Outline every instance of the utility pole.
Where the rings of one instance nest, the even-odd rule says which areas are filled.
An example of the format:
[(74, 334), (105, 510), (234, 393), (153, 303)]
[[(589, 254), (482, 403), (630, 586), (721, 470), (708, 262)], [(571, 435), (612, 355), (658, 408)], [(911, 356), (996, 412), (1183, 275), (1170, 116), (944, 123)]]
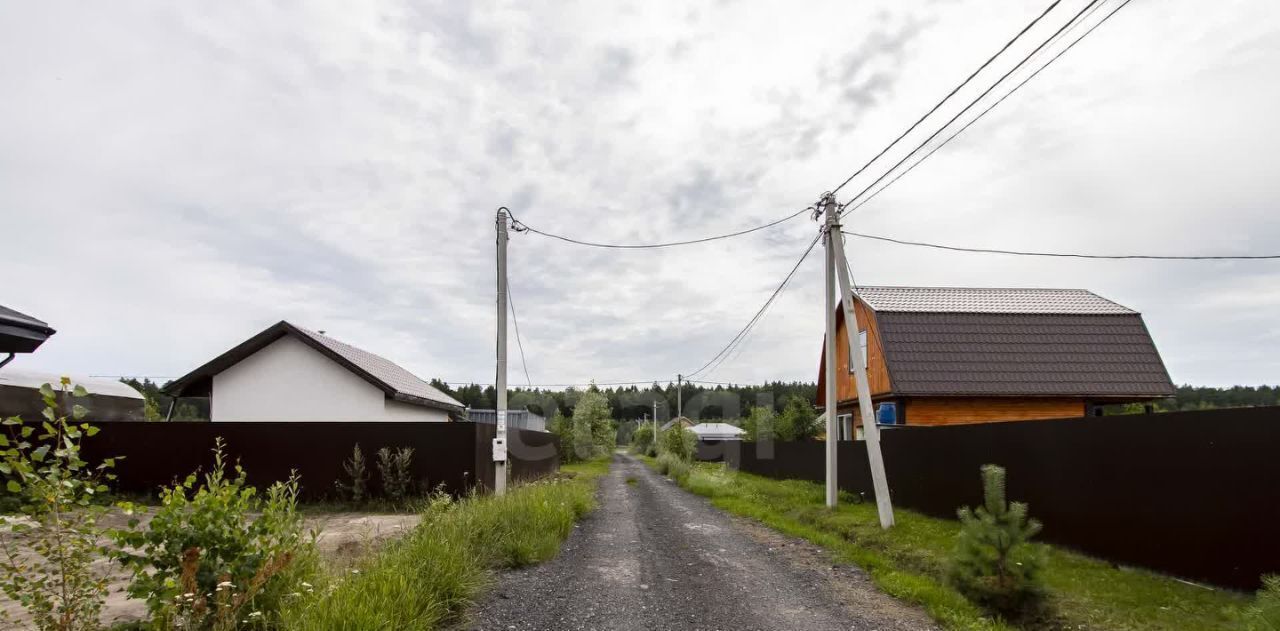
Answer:
[(854, 367), (855, 379), (869, 463), (880, 521), (883, 528), (890, 528), (895, 522), (880, 443), (879, 429), (874, 414), (866, 366), (861, 359), (861, 351), (852, 332), (861, 330), (854, 302), (848, 270), (845, 266), (846, 258), (843, 239), (838, 223), (832, 237), (837, 257), (836, 271), (841, 293), (841, 303), (849, 336), (850, 360)]
[(507, 434), (507, 342), (507, 267), (506, 254), (508, 238), (508, 210), (503, 207), (498, 209), (496, 219), (497, 243), (497, 301), (496, 370), (495, 386), (496, 402), (496, 433), (492, 447), (494, 466), (494, 494), (500, 496), (505, 494), (507, 482), (507, 446), (506, 442)]
[[(834, 198), (829, 198), (824, 210), (826, 214), (826, 241), (831, 255), (826, 276), (829, 286), (834, 278), (840, 293), (840, 305), (846, 325), (849, 363), (854, 374), (859, 408), (880, 522), (883, 528), (890, 528), (895, 522), (879, 438), (879, 431), (874, 414), (866, 366), (862, 360), (860, 347), (855, 342), (855, 336), (862, 328), (857, 316), (840, 223)], [(830, 292), (828, 298), (827, 378), (826, 389), (828, 421), (828, 458), (835, 454), (831, 441), (834, 410), (836, 368), (835, 363), (835, 310)], [(828, 466), (828, 504), (834, 506), (833, 495), (835, 466)]]
[(832, 231), (840, 229), (836, 216), (838, 208), (833, 194), (827, 193), (821, 203), (825, 221), (823, 238), (825, 259), (824, 290), (825, 294), (824, 307), (825, 311), (824, 394), (826, 423), (825, 468), (825, 500), (827, 508), (836, 508), (838, 498), (837, 475), (837, 441), (838, 437), (837, 420), (836, 327), (834, 295), (836, 282), (834, 278), (836, 261), (834, 245), (832, 241)]
[(677, 397), (677, 417), (683, 417), (682, 408), (682, 375), (678, 374)]

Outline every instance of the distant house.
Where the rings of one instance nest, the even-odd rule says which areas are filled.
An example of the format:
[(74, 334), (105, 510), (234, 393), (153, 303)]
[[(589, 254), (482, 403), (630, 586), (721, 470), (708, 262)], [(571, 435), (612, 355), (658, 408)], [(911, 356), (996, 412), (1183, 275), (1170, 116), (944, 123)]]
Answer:
[[(134, 420), (145, 420), (145, 400), (143, 395), (130, 386), (116, 379), (68, 375), (72, 384), (82, 386), (88, 393), (88, 398), (75, 401), (90, 410), (87, 420), (92, 422)], [(0, 418), (20, 416), (29, 421), (39, 419), (45, 407), (39, 388), (47, 383), (57, 390), (63, 375), (12, 369), (0, 370)]]
[(691, 428), (694, 424), (692, 420), (684, 416), (678, 416), (661, 425), (660, 431), (666, 431), (677, 425), (685, 429)]
[[(508, 427), (540, 431), (546, 431), (546, 419), (542, 416), (526, 410), (507, 410), (507, 421)], [(479, 423), (496, 424), (496, 409), (467, 409), (467, 416), (468, 420)]]
[[(858, 290), (854, 305), (860, 326), (858, 341), (879, 423), (934, 425), (1078, 417), (1090, 414), (1100, 405), (1151, 401), (1174, 395), (1174, 387), (1140, 314), (1085, 290), (897, 287), (863, 287)], [(838, 409), (842, 439), (850, 439), (862, 423), (849, 353), (848, 332), (841, 309), (837, 315)], [(818, 406), (825, 405), (824, 347), (819, 366)]]
[(739, 440), (747, 433), (740, 428), (727, 423), (716, 423), (700, 423), (689, 428), (689, 430), (695, 434), (700, 441), (716, 441)]
[(0, 368), (11, 361), (16, 353), (32, 353), (45, 341), (56, 332), (44, 322), (35, 318), (6, 307), (0, 305), (0, 356)]
[(211, 421), (416, 421), (445, 422), (464, 413), (463, 404), (387, 359), (324, 335), (281, 321), (164, 387), (164, 393), (177, 397), (209, 397)]

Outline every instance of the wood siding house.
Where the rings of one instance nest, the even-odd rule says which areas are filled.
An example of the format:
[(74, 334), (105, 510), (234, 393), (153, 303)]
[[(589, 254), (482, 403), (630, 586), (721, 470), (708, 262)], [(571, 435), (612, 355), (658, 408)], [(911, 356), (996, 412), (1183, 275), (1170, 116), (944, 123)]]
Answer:
[[(1046, 289), (865, 287), (859, 289), (854, 304), (860, 328), (854, 347), (864, 355), (871, 395), (879, 422), (910, 425), (938, 425), (1081, 417), (1103, 404), (1145, 402), (1174, 395), (1174, 387), (1140, 314), (1083, 289)], [(837, 312), (837, 395), (842, 440), (854, 437), (861, 423), (851, 363), (848, 327), (841, 310)], [(824, 351), (819, 362), (818, 405), (825, 405)]]

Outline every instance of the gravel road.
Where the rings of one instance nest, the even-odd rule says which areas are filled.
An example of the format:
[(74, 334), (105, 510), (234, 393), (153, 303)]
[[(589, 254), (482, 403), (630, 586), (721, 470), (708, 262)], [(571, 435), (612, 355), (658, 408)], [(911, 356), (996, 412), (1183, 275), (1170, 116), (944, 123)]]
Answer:
[(706, 500), (686, 492), (629, 456), (617, 456), (598, 493), (600, 508), (575, 529), (557, 558), (541, 565), (502, 574), (497, 583), (473, 609), (466, 629), (515, 630), (799, 629), (817, 631), (841, 629), (911, 630), (936, 628), (925, 614), (878, 591), (863, 572), (854, 567), (834, 566), (823, 550), (714, 509)]

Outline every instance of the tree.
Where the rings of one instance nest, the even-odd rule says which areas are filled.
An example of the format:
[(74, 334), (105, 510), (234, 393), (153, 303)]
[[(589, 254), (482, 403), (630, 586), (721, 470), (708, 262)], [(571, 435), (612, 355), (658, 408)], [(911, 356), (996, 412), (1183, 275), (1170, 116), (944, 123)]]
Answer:
[(673, 457), (685, 462), (692, 461), (696, 448), (697, 439), (696, 434), (675, 423), (671, 428), (661, 433), (659, 453)]
[(777, 416), (775, 424), (775, 435), (777, 440), (788, 441), (808, 440), (814, 438), (818, 434), (817, 417), (810, 403), (801, 397), (792, 395), (787, 400), (782, 412)]
[(616, 445), (616, 431), (613, 425), (608, 399), (600, 390), (593, 385), (579, 398), (573, 412), (573, 446), (579, 458), (587, 459), (601, 456), (613, 450)]
[(1013, 615), (1025, 612), (1040, 601), (1044, 593), (1039, 576), (1044, 563), (1042, 551), (1028, 541), (1043, 528), (1039, 522), (1028, 517), (1028, 504), (1006, 501), (1006, 474), (1004, 468), (989, 463), (981, 468), (984, 491), (984, 505), (973, 509), (964, 506), (957, 511), (962, 526), (949, 570), (950, 578), (959, 591), (975, 602), (1001, 614)]
[(654, 431), (651, 423), (643, 423), (640, 427), (636, 428), (632, 435), (631, 448), (633, 453), (649, 455), (655, 449), (654, 440)]
[(746, 432), (745, 440), (752, 441), (768, 442), (776, 439), (776, 416), (772, 407), (753, 407), (741, 426)]

